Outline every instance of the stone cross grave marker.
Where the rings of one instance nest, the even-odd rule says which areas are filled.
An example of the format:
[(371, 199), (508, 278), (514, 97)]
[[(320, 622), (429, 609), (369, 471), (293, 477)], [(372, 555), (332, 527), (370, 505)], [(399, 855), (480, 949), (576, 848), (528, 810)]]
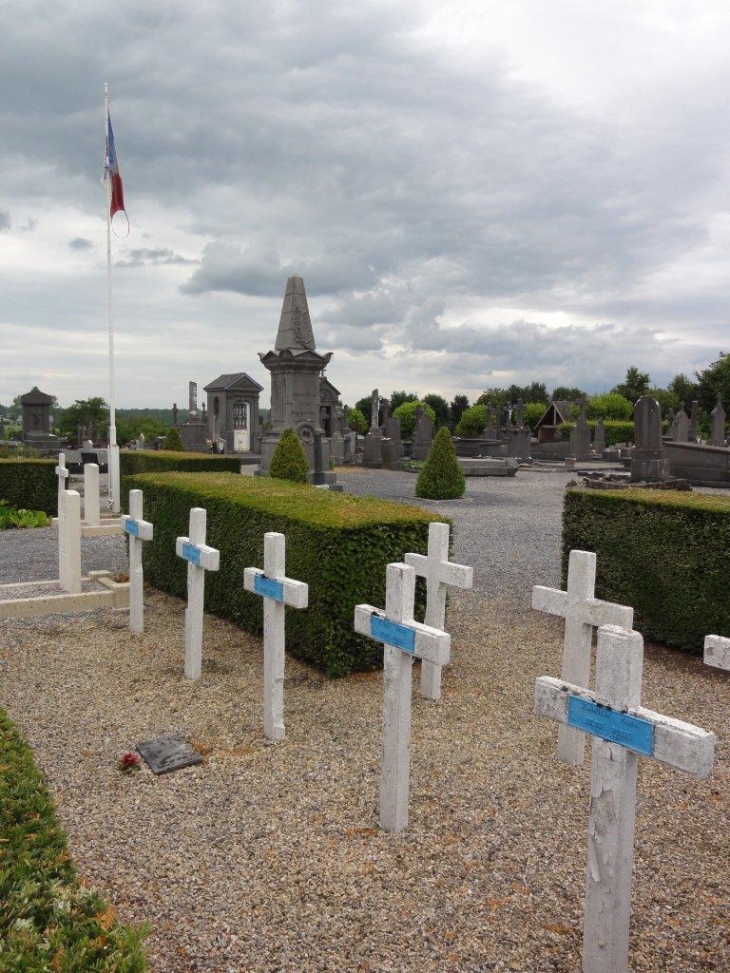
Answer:
[(408, 825), (411, 717), (411, 671), (414, 658), (424, 659), (438, 666), (448, 664), (451, 638), (447, 633), (413, 621), (416, 571), (404, 563), (387, 564), (386, 581), (386, 612), (369, 605), (355, 606), (354, 627), (357, 632), (384, 644), (384, 666), (383, 751), (380, 788), (380, 826), (384, 831), (399, 832)]
[[(428, 554), (405, 553), (405, 563), (413, 568), (416, 574), (425, 578), (427, 587), (427, 607), (424, 621), (426, 625), (443, 631), (445, 623), (446, 593), (449, 585), (465, 589), (471, 588), (473, 584), (473, 568), (449, 561), (449, 525), (444, 523), (433, 523), (429, 525)], [(434, 700), (439, 700), (441, 696), (441, 667), (427, 660), (423, 660), (421, 671), (421, 692), (424, 697)]]
[(189, 537), (178, 537), (176, 541), (176, 554), (188, 561), (188, 572), (187, 581), (188, 599), (186, 611), (185, 638), (185, 676), (196, 681), (202, 673), (202, 631), (203, 627), (205, 574), (207, 570), (218, 571), (220, 562), (220, 551), (205, 544), (207, 514), (205, 508), (191, 508), (189, 518)]
[(92, 526), (99, 526), (101, 522), (100, 503), (100, 484), (99, 465), (92, 463), (84, 464), (83, 470), (84, 472), (84, 520), (87, 525)]
[(81, 498), (78, 491), (62, 490), (59, 499), (58, 523), (59, 567), (59, 578), (61, 590), (75, 595), (82, 591), (81, 581)]
[[(532, 601), (533, 609), (565, 618), (564, 647), (561, 676), (566, 682), (588, 688), (590, 681), (593, 627), (613, 624), (631, 631), (633, 624), (633, 609), (594, 598), (596, 571), (596, 553), (574, 550), (570, 552), (567, 591), (540, 586), (533, 586)], [(585, 735), (569, 726), (560, 725), (558, 739), (558, 759), (565, 763), (578, 765), (584, 762)]]
[(62, 495), (69, 482), (70, 472), (66, 466), (65, 453), (60, 452), (58, 458), (58, 464), (55, 468), (55, 472), (58, 478), (58, 504), (57, 502), (58, 515), (60, 519), (60, 515)]
[(278, 741), (285, 739), (283, 692), (285, 664), (285, 606), (301, 609), (308, 607), (308, 584), (287, 578), (285, 574), (285, 536), (277, 532), (267, 532), (264, 537), (264, 570), (252, 567), (244, 568), (244, 589), (264, 597), (264, 733), (269, 740)]
[(704, 646), (704, 660), (705, 664), (730, 671), (730, 638), (714, 635), (709, 635), (705, 637)]
[(535, 713), (577, 727), (593, 735), (583, 949), (583, 973), (626, 973), (628, 966), (629, 935), (638, 755), (646, 755), (669, 767), (703, 779), (711, 773), (716, 735), (695, 726), (640, 707), (643, 659), (643, 640), (641, 634), (614, 626), (599, 628), (595, 693), (550, 677), (538, 677), (535, 690)]
[(153, 540), (153, 524), (143, 520), (143, 491), (136, 489), (129, 492), (129, 503), (130, 515), (122, 515), (122, 525), (124, 533), (129, 536), (129, 567), (130, 589), (129, 626), (134, 633), (142, 634), (144, 627), (143, 614), (144, 610), (142, 548), (143, 542)]

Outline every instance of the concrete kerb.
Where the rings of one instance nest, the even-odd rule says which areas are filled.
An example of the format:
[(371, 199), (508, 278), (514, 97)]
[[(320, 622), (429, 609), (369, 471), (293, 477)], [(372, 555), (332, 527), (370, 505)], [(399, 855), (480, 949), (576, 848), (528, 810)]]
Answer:
[[(45, 595), (36, 597), (0, 600), (0, 619), (34, 617), (53, 614), (89, 611), (103, 608), (124, 609), (129, 608), (129, 582), (115, 582), (110, 571), (92, 571), (81, 581), (98, 583), (104, 590), (75, 593), (65, 593)], [(0, 586), (0, 595), (13, 590), (35, 586), (61, 586), (58, 580), (14, 583)]]

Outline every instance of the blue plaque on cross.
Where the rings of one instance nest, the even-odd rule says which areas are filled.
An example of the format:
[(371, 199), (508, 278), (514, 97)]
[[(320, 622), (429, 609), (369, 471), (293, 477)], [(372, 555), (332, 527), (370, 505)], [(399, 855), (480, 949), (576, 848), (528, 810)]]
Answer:
[(257, 574), (254, 579), (254, 591), (262, 596), (267, 597), (279, 602), (283, 602), (284, 598), (284, 587), (282, 582)]
[(137, 537), (139, 536), (139, 525), (136, 520), (130, 519), (124, 520), (124, 532), (130, 535)]
[(583, 731), (641, 754), (652, 756), (654, 749), (654, 727), (651, 722), (598, 704), (593, 701), (570, 695), (568, 702), (567, 723)]
[(415, 631), (411, 628), (378, 615), (372, 615), (371, 620), (371, 634), (373, 638), (379, 641), (396, 647), (410, 654), (415, 653)]
[(199, 548), (193, 544), (187, 543), (182, 543), (182, 557), (186, 560), (195, 565), (200, 566), (201, 556)]

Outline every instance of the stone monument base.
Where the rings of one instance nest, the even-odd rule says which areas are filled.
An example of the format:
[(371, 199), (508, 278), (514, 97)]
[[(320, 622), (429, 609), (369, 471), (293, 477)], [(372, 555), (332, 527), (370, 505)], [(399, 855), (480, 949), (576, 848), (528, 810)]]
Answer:
[(631, 456), (630, 477), (631, 481), (657, 481), (662, 482), (670, 479), (670, 466), (666, 453), (662, 450), (633, 449)]
[(363, 445), (363, 465), (368, 467), (377, 468), (381, 468), (383, 463), (382, 456), (382, 443), (383, 437), (380, 428), (371, 428), (365, 438)]
[(179, 430), (182, 441), (186, 451), (204, 453), (208, 451), (207, 438), (207, 423), (200, 419), (195, 419), (191, 418), (180, 426)]
[[(255, 475), (268, 475), (272, 458), (280, 437), (280, 432), (268, 432), (261, 438), (261, 460)], [(322, 439), (322, 463), (325, 470), (329, 470), (330, 460), (330, 439)], [(313, 443), (301, 443), (306, 455), (310, 471), (314, 471), (314, 448)]]
[(30, 432), (23, 439), (24, 446), (43, 452), (59, 453), (61, 449), (59, 437), (49, 433), (36, 433)]

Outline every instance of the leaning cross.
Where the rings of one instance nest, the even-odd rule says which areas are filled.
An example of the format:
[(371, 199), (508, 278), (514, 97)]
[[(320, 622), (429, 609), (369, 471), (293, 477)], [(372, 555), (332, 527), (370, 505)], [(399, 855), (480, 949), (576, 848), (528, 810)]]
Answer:
[[(444, 523), (430, 523), (429, 529), (427, 556), (414, 553), (405, 553), (405, 563), (414, 568), (416, 574), (425, 578), (427, 587), (427, 607), (424, 621), (426, 625), (443, 631), (445, 623), (446, 592), (449, 585), (465, 589), (471, 588), (473, 584), (473, 568), (449, 561), (449, 525)], [(424, 659), (421, 670), (421, 692), (427, 699), (438, 700), (441, 696), (441, 667)]]
[(205, 544), (207, 515), (205, 508), (191, 508), (189, 518), (189, 537), (178, 537), (176, 541), (176, 554), (188, 561), (188, 573), (187, 578), (188, 600), (186, 611), (185, 638), (185, 676), (194, 680), (200, 678), (202, 667), (202, 637), (204, 602), (205, 570), (219, 570), (220, 551)]
[(130, 595), (129, 622), (130, 630), (141, 635), (144, 627), (143, 616), (144, 605), (143, 598), (143, 585), (142, 542), (153, 540), (153, 524), (143, 520), (143, 491), (135, 489), (129, 492), (129, 515), (122, 515), (122, 529), (129, 538), (129, 561)]
[(723, 669), (730, 670), (730, 638), (714, 635), (709, 635), (705, 637), (704, 646), (704, 662), (708, 665)]
[(285, 738), (283, 693), (285, 662), (285, 605), (300, 609), (308, 607), (308, 584), (285, 577), (285, 535), (275, 532), (267, 532), (264, 537), (264, 570), (247, 566), (244, 570), (244, 589), (264, 597), (264, 733), (269, 740), (278, 741)]
[(442, 666), (449, 662), (451, 638), (447, 633), (414, 621), (415, 584), (416, 576), (413, 568), (403, 563), (387, 564), (386, 583), (386, 612), (369, 605), (355, 606), (354, 625), (356, 632), (384, 643), (384, 666), (383, 753), (380, 789), (380, 826), (384, 831), (399, 832), (408, 825), (411, 717), (411, 671), (414, 657)]
[(716, 735), (695, 726), (640, 707), (643, 659), (643, 639), (639, 633), (612, 626), (599, 628), (595, 693), (552, 677), (538, 677), (535, 690), (535, 714), (553, 719), (593, 735), (583, 949), (583, 973), (624, 973), (628, 968), (629, 932), (638, 754), (646, 755), (669, 767), (703, 779), (711, 773)]
[(55, 468), (55, 472), (58, 478), (58, 516), (60, 517), (62, 495), (66, 487), (70, 473), (66, 466), (65, 453), (61, 452), (58, 457), (58, 464)]
[[(633, 609), (594, 598), (596, 571), (596, 554), (572, 549), (569, 558), (567, 591), (540, 586), (533, 586), (532, 608), (565, 618), (564, 649), (561, 676), (565, 681), (588, 688), (590, 680), (592, 632), (594, 626), (615, 625), (630, 631), (633, 625)], [(585, 735), (567, 726), (560, 726), (558, 740), (558, 759), (565, 763), (578, 765), (584, 762)]]

